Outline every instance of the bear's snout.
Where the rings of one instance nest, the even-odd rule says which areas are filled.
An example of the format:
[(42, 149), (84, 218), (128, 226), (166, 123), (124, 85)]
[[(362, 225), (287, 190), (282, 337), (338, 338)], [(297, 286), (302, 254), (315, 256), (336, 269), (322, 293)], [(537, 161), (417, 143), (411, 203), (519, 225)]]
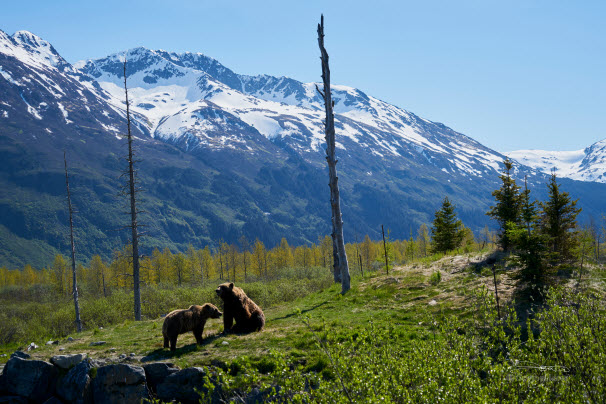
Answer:
[(222, 316), (222, 312), (221, 312), (217, 310), (217, 311), (214, 312), (212, 318), (218, 319), (219, 318)]

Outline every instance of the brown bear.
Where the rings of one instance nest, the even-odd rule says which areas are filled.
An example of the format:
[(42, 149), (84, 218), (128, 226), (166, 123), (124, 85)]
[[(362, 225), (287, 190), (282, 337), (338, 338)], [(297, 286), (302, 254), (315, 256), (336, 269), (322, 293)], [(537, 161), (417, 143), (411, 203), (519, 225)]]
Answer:
[[(245, 333), (256, 331), (260, 331), (264, 327), (265, 321), (265, 317), (260, 307), (255, 304), (244, 292), (241, 288), (235, 287), (233, 283), (225, 283), (218, 286), (216, 290), (217, 295), (224, 301), (224, 332)], [(234, 319), (236, 324), (232, 327)]]
[(206, 320), (210, 318), (220, 318), (222, 314), (215, 305), (207, 303), (202, 306), (198, 305), (191, 305), (188, 309), (176, 310), (169, 313), (165, 318), (163, 325), (164, 348), (169, 347), (170, 340), (170, 350), (175, 352), (177, 337), (181, 334), (192, 331), (198, 344), (202, 344), (202, 336)]

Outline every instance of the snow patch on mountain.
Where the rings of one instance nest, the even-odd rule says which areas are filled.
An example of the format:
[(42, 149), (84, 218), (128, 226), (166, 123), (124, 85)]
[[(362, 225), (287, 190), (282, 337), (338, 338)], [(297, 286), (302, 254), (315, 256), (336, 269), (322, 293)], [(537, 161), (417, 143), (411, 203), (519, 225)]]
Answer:
[(522, 164), (527, 165), (545, 173), (550, 173), (554, 169), (557, 176), (583, 181), (589, 181), (606, 183), (606, 139), (595, 143), (589, 147), (584, 149), (572, 151), (519, 150), (505, 153), (508, 156)]
[[(194, 112), (208, 108), (207, 102), (231, 117), (230, 121), (247, 126), (243, 132), (256, 131), (270, 140), (281, 139), (299, 153), (320, 152), (324, 143), (324, 104), (317, 90), (324, 91), (320, 83), (302, 83), (290, 78), (264, 75), (254, 76), (238, 75), (211, 58), (201, 54), (185, 53), (181, 54), (137, 48), (123, 53), (75, 64), (82, 73), (99, 82), (102, 88), (111, 95), (110, 103), (117, 109), (124, 109), (123, 80), (123, 61), (126, 56), (129, 92), (132, 110), (144, 118), (142, 122), (154, 136), (176, 141), (183, 136), (182, 142), (191, 148), (196, 140), (209, 147), (225, 147), (229, 138), (238, 134), (225, 135), (225, 128), (216, 121), (201, 123), (202, 116)], [(340, 140), (337, 147), (343, 150), (353, 145), (379, 157), (396, 159), (413, 154), (420, 155), (436, 166), (444, 164), (453, 172), (463, 172), (479, 177), (488, 171), (498, 170), (503, 157), (473, 140), (446, 127), (421, 118), (409, 112), (368, 95), (358, 89), (341, 85), (332, 85), (332, 95), (335, 105), (335, 124)], [(225, 138), (219, 141), (222, 132)]]

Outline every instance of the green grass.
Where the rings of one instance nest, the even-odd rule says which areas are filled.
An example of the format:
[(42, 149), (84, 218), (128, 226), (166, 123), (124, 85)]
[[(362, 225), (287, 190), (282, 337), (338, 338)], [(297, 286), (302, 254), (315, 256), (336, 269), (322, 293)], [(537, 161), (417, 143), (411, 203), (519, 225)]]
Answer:
[[(204, 345), (196, 346), (192, 334), (179, 336), (177, 352), (172, 353), (162, 348), (162, 315), (173, 309), (208, 302), (220, 305), (212, 286), (205, 288), (148, 288), (143, 290), (143, 313), (147, 320), (139, 322), (122, 320), (130, 317), (132, 294), (119, 291), (107, 299), (81, 300), (81, 309), (87, 330), (80, 334), (63, 332), (72, 328), (73, 305), (68, 298), (43, 320), (46, 305), (36, 308), (35, 302), (19, 306), (24, 310), (19, 314), (24, 317), (36, 310), (40, 329), (45, 325), (55, 328), (55, 334), (21, 337), (21, 345), (33, 341), (40, 345), (50, 339), (77, 338), (75, 342), (43, 347), (34, 353), (44, 358), (57, 353), (60, 347), (66, 348), (64, 352), (88, 352), (95, 357), (110, 357), (123, 353), (150, 357), (156, 360), (186, 361), (190, 365), (208, 365), (214, 360), (229, 361), (244, 355), (259, 360), (270, 351), (276, 350), (287, 355), (312, 351), (316, 343), (304, 321), (308, 321), (314, 330), (333, 333), (339, 330), (363, 328), (371, 322), (380, 326), (394, 324), (406, 327), (408, 338), (415, 338), (426, 333), (425, 327), (418, 325), (424, 318), (438, 314), (447, 307), (450, 312), (465, 312), (465, 306), (458, 301), (463, 297), (457, 293), (466, 293), (465, 285), (478, 281), (473, 278), (459, 277), (447, 284), (432, 285), (426, 273), (428, 269), (420, 266), (414, 270), (409, 267), (398, 268), (387, 276), (381, 272), (354, 276), (351, 290), (344, 297), (340, 292), (340, 284), (331, 284), (329, 276), (314, 280), (283, 279), (267, 284), (258, 282), (241, 285), (247, 294), (264, 309), (267, 321), (265, 331), (244, 336), (218, 335), (223, 328), (221, 320), (208, 320), (205, 330), (206, 340)], [(446, 286), (457, 289), (452, 295), (453, 301), (432, 306), (428, 302), (443, 293)], [(0, 346), (0, 353), (9, 353), (16, 348), (16, 344)], [(90, 341), (107, 341), (106, 346), (90, 347)]]
[[(434, 261), (395, 268), (389, 275), (379, 272), (353, 277), (351, 291), (341, 296), (340, 285), (331, 284), (296, 295), (287, 291), (300, 288), (295, 279), (282, 279), (280, 284), (291, 299), (277, 299), (281, 293), (268, 292), (268, 285), (244, 284), (244, 290), (264, 308), (267, 322), (264, 331), (245, 335), (222, 335), (222, 320), (207, 321), (204, 344), (196, 345), (192, 334), (180, 335), (175, 353), (162, 347), (161, 317), (138, 322), (123, 320), (110, 327), (89, 329), (81, 334), (70, 334), (76, 341), (41, 347), (33, 352), (34, 357), (46, 359), (55, 354), (88, 352), (91, 357), (117, 360), (120, 354), (135, 354), (134, 364), (140, 361), (169, 361), (181, 367), (212, 366), (221, 381), (225, 394), (244, 395), (254, 387), (266, 392), (266, 398), (290, 402), (349, 402), (348, 395), (356, 402), (518, 402), (522, 401), (539, 402), (599, 401), (606, 397), (602, 381), (606, 373), (599, 358), (605, 353), (599, 335), (592, 330), (605, 326), (603, 298), (603, 269), (594, 268), (586, 276), (585, 293), (573, 293), (574, 279), (554, 293), (545, 306), (534, 306), (533, 318), (543, 331), (539, 338), (522, 339), (523, 325), (518, 321), (514, 310), (522, 308), (511, 300), (520, 286), (512, 281), (516, 270), (498, 270), (502, 317), (497, 318), (493, 295), (492, 274), (474, 266), (479, 257), (446, 256)], [(0, 353), (10, 353), (16, 348), (12, 345), (0, 346)], [(103, 340), (105, 345), (93, 347), (89, 343)], [(432, 281), (439, 270), (440, 282)], [(195, 290), (196, 295), (203, 296), (203, 290)]]

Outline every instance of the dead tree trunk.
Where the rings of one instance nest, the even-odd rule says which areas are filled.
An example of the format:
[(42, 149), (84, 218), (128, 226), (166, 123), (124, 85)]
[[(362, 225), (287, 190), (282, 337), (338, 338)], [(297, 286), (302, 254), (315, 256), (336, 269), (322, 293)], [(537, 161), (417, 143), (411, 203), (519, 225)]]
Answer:
[(336, 283), (340, 283), (341, 281), (341, 268), (339, 264), (339, 260), (338, 247), (336, 237), (336, 232), (333, 226), (333, 231), (331, 234), (332, 239), (333, 243), (333, 270), (334, 282)]
[(329, 170), (329, 184), (331, 197), (333, 240), (333, 252), (335, 259), (335, 282), (337, 271), (340, 275), (343, 293), (347, 292), (350, 288), (350, 276), (343, 235), (343, 225), (336, 167), (338, 161), (335, 156), (335, 133), (333, 103), (331, 94), (330, 81), (329, 56), (324, 46), (324, 33), (323, 14), (317, 28), (318, 36), (318, 42), (321, 53), (322, 73), (323, 85), (324, 93), (317, 86), (316, 88), (324, 100), (326, 116), (325, 125), (325, 137), (327, 145), (326, 154), (326, 158)]
[(73, 228), (73, 210), (71, 202), (71, 196), (69, 186), (69, 179), (67, 167), (66, 155), (64, 150), (64, 158), (65, 172), (67, 196), (69, 216), (70, 230), (71, 255), (72, 265), (72, 292), (74, 301), (75, 311), (75, 321), (77, 329), (77, 333), (82, 331), (82, 325), (80, 315), (77, 281), (76, 271), (75, 252), (75, 246)]
[(498, 289), (496, 275), (496, 271), (494, 263), (492, 266), (493, 278), (494, 282), (495, 294), (496, 303), (498, 319), (500, 320), (501, 318), (500, 307), (499, 302)]
[(134, 303), (134, 314), (136, 322), (141, 320), (141, 307), (140, 284), (139, 249), (138, 243), (139, 239), (137, 216), (138, 212), (136, 206), (136, 194), (137, 192), (135, 180), (136, 174), (134, 168), (133, 137), (131, 131), (131, 124), (128, 94), (126, 67), (127, 65), (125, 57), (124, 64), (124, 84), (126, 104), (127, 129), (128, 149), (128, 173), (129, 179), (127, 192), (130, 198), (130, 207), (131, 223), (132, 245), (133, 279)]
[(384, 231), (384, 227), (385, 226), (381, 225), (382, 229), (382, 235), (384, 248), (384, 252), (386, 267), (386, 273), (388, 276), (389, 272), (388, 255), (386, 241)]

